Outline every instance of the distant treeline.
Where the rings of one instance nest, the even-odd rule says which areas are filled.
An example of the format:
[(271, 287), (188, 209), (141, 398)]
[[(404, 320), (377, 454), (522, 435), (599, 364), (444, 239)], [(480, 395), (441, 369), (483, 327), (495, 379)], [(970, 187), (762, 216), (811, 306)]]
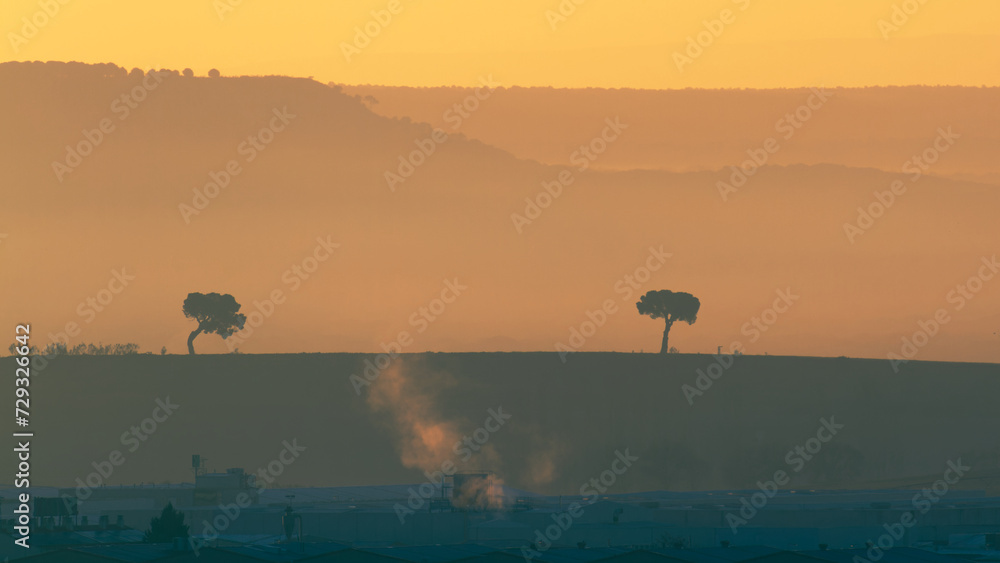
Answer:
[[(74, 62), (49, 61), (49, 62), (32, 61), (28, 62), (12, 62), (0, 63), (0, 68), (5, 74), (9, 73), (20, 79), (41, 78), (80, 79), (140, 77), (155, 72), (166, 75), (191, 77), (195, 74), (189, 69), (178, 70), (172, 69), (149, 69), (145, 71), (139, 68), (134, 68), (130, 71), (125, 68), (111, 63), (89, 64)], [(209, 72), (209, 77), (220, 77), (219, 71), (212, 68)]]
[[(134, 355), (139, 353), (139, 345), (135, 343), (117, 343), (108, 345), (88, 343), (81, 343), (70, 348), (66, 343), (49, 343), (44, 349), (40, 349), (36, 346), (30, 346), (30, 355), (43, 355), (47, 357), (62, 355), (79, 355), (112, 356)], [(12, 344), (8, 350), (13, 356), (16, 344)]]

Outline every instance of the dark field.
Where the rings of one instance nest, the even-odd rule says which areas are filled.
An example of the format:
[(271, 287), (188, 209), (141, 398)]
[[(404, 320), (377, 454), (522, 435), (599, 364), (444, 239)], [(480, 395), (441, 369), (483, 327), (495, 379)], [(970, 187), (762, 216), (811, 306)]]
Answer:
[[(557, 353), (406, 354), (357, 395), (350, 375), (361, 375), (369, 355), (346, 354), (60, 357), (32, 373), (33, 485), (69, 486), (118, 449), (125, 459), (106, 480), (109, 485), (191, 481), (190, 454), (202, 454), (212, 471), (241, 466), (254, 473), (275, 458), (289, 440), (307, 449), (280, 475), (279, 486), (325, 486), (417, 483), (423, 480), (420, 468), (403, 466), (401, 453), (432, 469), (449, 460), (462, 469), (490, 469), (509, 486), (547, 494), (573, 494), (612, 463), (618, 449), (640, 458), (615, 484), (615, 493), (655, 490), (746, 489), (784, 469), (792, 476), (789, 488), (853, 488), (910, 486), (940, 477), (950, 459), (975, 467), (960, 485), (967, 488), (995, 488), (998, 460), (1000, 367), (993, 364), (911, 362), (895, 374), (887, 361), (821, 358), (742, 356), (690, 404), (681, 388), (716, 361), (713, 356), (604, 353), (577, 353), (562, 364)], [(511, 415), (478, 452), (464, 457), (450, 445), (483, 426), (490, 409)], [(813, 456), (788, 453), (817, 435), (824, 418), (844, 427)], [(180, 407), (147, 434), (140, 425), (167, 398)], [(411, 439), (427, 427), (440, 429), (436, 444)], [(14, 362), (4, 357), (1, 369), (13, 374)]]

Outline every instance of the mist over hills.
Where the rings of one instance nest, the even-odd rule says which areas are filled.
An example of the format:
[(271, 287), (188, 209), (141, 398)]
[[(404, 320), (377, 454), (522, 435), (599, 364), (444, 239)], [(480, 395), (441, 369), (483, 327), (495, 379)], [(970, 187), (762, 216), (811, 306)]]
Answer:
[(500, 88), (475, 108), (467, 119), (457, 120), (455, 107), (476, 89), (455, 87), (423, 88), (364, 85), (344, 85), (345, 92), (376, 98), (373, 111), (386, 116), (407, 116), (450, 131), (455, 130), (520, 156), (551, 164), (568, 164), (573, 153), (597, 133), (605, 118), (616, 117), (629, 126), (618, 147), (593, 163), (596, 168), (615, 170), (636, 168), (674, 171), (713, 170), (740, 163), (769, 136), (782, 142), (781, 150), (771, 156), (768, 164), (839, 164), (898, 172), (907, 158), (924, 150), (940, 128), (951, 128), (962, 137), (960, 150), (931, 169), (931, 174), (1000, 183), (1000, 170), (993, 155), (1000, 149), (997, 127), (1000, 123), (1000, 89), (926, 86), (894, 87), (751, 90), (743, 89), (716, 90), (694, 89), (672, 90), (521, 88)]
[[(997, 290), (989, 279), (959, 310), (947, 297), (996, 253), (995, 211), (1000, 201), (993, 185), (940, 177), (962, 169), (981, 177), (994, 172), (980, 153), (994, 144), (992, 89), (917, 90), (909, 103), (916, 122), (900, 125), (898, 111), (890, 121), (895, 129), (869, 139), (837, 118), (836, 102), (865, 107), (863, 122), (886, 111), (887, 101), (876, 92), (841, 91), (766, 165), (723, 199), (718, 187), (764, 138), (790, 102), (800, 103), (802, 92), (546, 92), (540, 105), (521, 101), (541, 93), (500, 90), (443, 142), (433, 141), (433, 101), (415, 101), (410, 118), (377, 115), (412, 92), (377, 93), (377, 105), (311, 80), (280, 77), (203, 78), (166, 75), (160, 83), (115, 67), (43, 63), (0, 64), (0, 127), (16, 133), (0, 140), (0, 171), (5, 263), (33, 265), (30, 277), (5, 267), (0, 282), (16, 299), (0, 315), (4, 322), (31, 320), (45, 340), (73, 321), (83, 326), (83, 340), (136, 341), (146, 350), (181, 351), (191, 326), (180, 314), (180, 303), (191, 290), (231, 292), (249, 311), (279, 288), (289, 297), (241, 346), (242, 352), (374, 351), (411, 325), (412, 314), (440, 293), (444, 280), (457, 279), (470, 288), (405, 351), (552, 350), (608, 298), (620, 309), (580, 349), (656, 351), (663, 326), (635, 313), (634, 303), (645, 290), (667, 288), (694, 292), (704, 304), (697, 323), (671, 333), (683, 352), (710, 352), (739, 338), (750, 353), (886, 357), (941, 307), (954, 319), (920, 349), (917, 359), (996, 361)], [(651, 128), (632, 124), (587, 170), (564, 163), (565, 147), (600, 135), (604, 120), (625, 106), (613, 96), (646, 100)], [(938, 117), (962, 116), (962, 136), (926, 176), (891, 171), (898, 146), (904, 161), (912, 144), (933, 142)], [(113, 269), (126, 267), (136, 280), (89, 323), (79, 313), (79, 304), (106, 285)], [(752, 344), (743, 328), (788, 287), (803, 298)], [(907, 188), (861, 235), (850, 238), (844, 228), (898, 180)], [(326, 237), (341, 244), (333, 258), (293, 286), (285, 275)], [(115, 127), (70, 172), (56, 173), (53, 163), (68, 165), (67, 146), (78, 148), (106, 120)], [(640, 286), (618, 292), (618, 283), (645, 265), (653, 248), (672, 256)], [(496, 132), (517, 107), (523, 108), (522, 150)], [(552, 123), (542, 119), (559, 94), (582, 99)], [(731, 132), (722, 156), (684, 161)], [(665, 142), (684, 149), (662, 166), (647, 166)], [(234, 160), (238, 169), (213, 198), (204, 194)], [(387, 182), (407, 158), (423, 161), (401, 182)], [(199, 351), (228, 352), (221, 339), (203, 338)], [(768, 111), (736, 111), (744, 96)], [(247, 142), (277, 124), (259, 150)], [(959, 107), (986, 112), (975, 124)], [(900, 142), (882, 151), (869, 151), (895, 136)], [(423, 146), (434, 150), (422, 159), (411, 156)], [(684, 117), (687, 128), (662, 126)], [(561, 176), (570, 179), (559, 191), (551, 187)], [(490, 117), (494, 100), (504, 111)], [(144, 90), (143, 100), (122, 101)], [(686, 118), (683, 105), (699, 108)]]

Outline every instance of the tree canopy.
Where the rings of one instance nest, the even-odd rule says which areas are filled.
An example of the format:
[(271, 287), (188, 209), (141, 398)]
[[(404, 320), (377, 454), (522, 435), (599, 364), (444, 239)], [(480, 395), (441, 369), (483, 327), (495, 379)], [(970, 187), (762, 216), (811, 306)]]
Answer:
[(670, 349), (668, 343), (669, 332), (674, 322), (680, 321), (692, 324), (696, 321), (700, 306), (700, 300), (689, 293), (681, 292), (673, 292), (669, 290), (653, 290), (644, 294), (636, 304), (638, 311), (641, 315), (647, 315), (654, 319), (664, 318), (665, 326), (660, 353), (668, 353)]
[(673, 292), (669, 290), (652, 290), (643, 295), (637, 305), (638, 312), (642, 315), (647, 315), (654, 319), (663, 318), (669, 322), (682, 321), (692, 325), (696, 320), (700, 307), (700, 301), (690, 293), (680, 292)]
[(247, 317), (239, 312), (241, 306), (232, 295), (215, 293), (204, 294), (200, 293), (189, 293), (183, 304), (183, 312), (185, 317), (194, 319), (199, 323), (197, 328), (190, 335), (188, 341), (189, 353), (194, 355), (193, 341), (200, 333), (217, 333), (225, 339), (244, 327)]
[(184, 523), (185, 516), (182, 512), (175, 510), (170, 502), (163, 509), (159, 517), (153, 517), (150, 523), (150, 528), (145, 532), (144, 541), (148, 543), (165, 543), (172, 542), (174, 538), (187, 538), (189, 534), (189, 526)]

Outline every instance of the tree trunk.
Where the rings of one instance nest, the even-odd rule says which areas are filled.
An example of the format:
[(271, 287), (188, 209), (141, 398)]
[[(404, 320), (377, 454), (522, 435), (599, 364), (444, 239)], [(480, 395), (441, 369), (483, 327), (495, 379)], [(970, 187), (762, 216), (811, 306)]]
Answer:
[(196, 354), (194, 348), (193, 343), (195, 339), (202, 331), (202, 327), (200, 326), (190, 334), (187, 342), (188, 346), (189, 354), (194, 355)]
[(669, 351), (668, 338), (669, 334), (672, 324), (671, 322), (665, 322), (665, 328), (663, 334), (661, 349), (660, 354), (667, 354)]

